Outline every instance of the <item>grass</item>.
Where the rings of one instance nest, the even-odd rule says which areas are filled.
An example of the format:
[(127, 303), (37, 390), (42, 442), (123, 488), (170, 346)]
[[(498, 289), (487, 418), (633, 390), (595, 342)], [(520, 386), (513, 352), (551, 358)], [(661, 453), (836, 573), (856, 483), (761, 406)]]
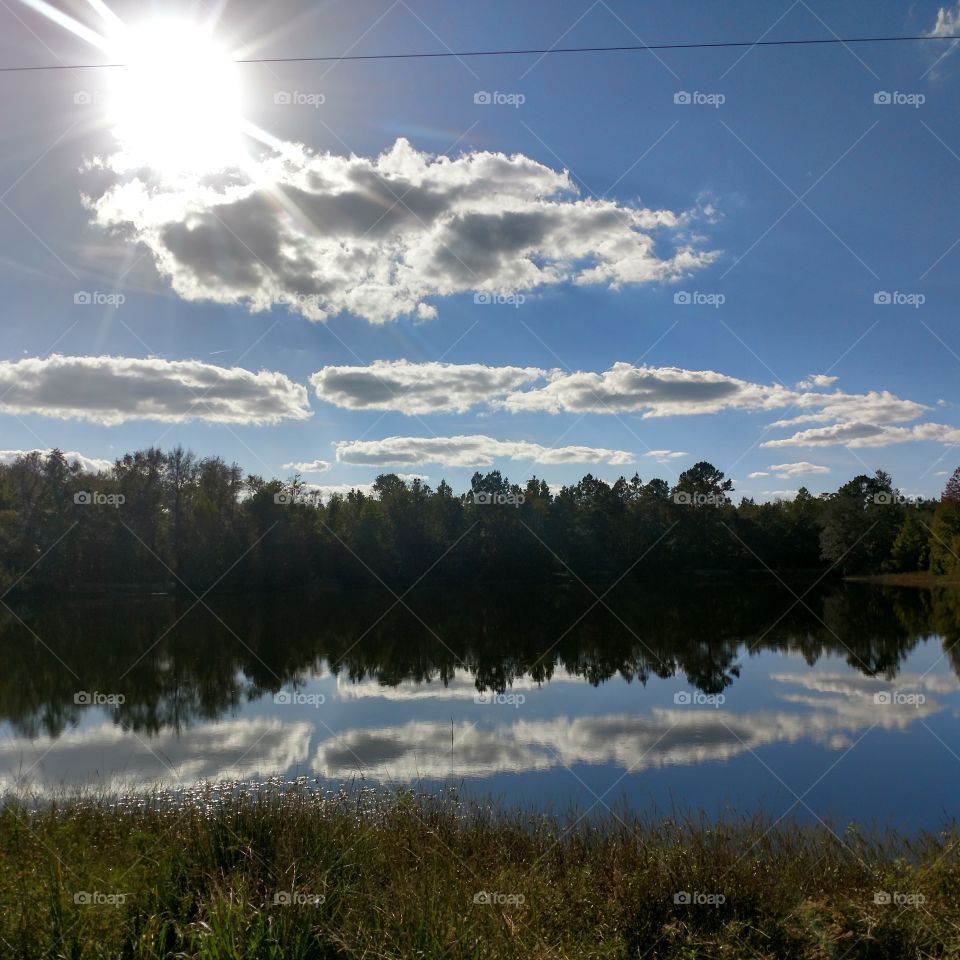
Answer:
[[(9, 797), (0, 809), (0, 956), (16, 958), (201, 958), (205, 960), (341, 958), (522, 958), (526, 960), (553, 958), (754, 958), (844, 960), (960, 957), (960, 835), (955, 828), (911, 838), (785, 825), (754, 817), (718, 823), (674, 816), (647, 820), (625, 813), (580, 821), (464, 804), (452, 798), (319, 793), (301, 785), (265, 785), (123, 800), (79, 798), (33, 803)], [(717, 904), (674, 902), (679, 892), (725, 899)], [(896, 902), (874, 902), (882, 890)], [(483, 890), (492, 902), (474, 902)]]

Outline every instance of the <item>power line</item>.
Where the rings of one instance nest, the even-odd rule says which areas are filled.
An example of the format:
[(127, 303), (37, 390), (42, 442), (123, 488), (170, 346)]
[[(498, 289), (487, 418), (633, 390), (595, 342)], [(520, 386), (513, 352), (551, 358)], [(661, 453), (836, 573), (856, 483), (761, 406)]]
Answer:
[[(567, 54), (602, 53), (702, 49), (823, 45), (937, 41), (958, 41), (960, 37), (950, 36), (890, 36), (882, 37), (830, 38), (784, 40), (677, 43), (580, 47), (563, 47), (461, 51), (420, 52), (288, 57), (241, 58), (231, 61), (238, 64), (263, 64), (428, 59)], [(129, 66), (123, 63), (29, 65), (25, 66), (0, 66), (0, 73), (95, 69), (113, 69)]]

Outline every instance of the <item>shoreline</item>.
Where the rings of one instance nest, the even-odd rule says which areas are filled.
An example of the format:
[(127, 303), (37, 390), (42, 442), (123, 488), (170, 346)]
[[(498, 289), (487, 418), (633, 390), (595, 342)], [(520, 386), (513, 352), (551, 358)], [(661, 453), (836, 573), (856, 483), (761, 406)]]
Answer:
[(844, 577), (845, 582), (870, 583), (886, 586), (895, 586), (925, 588), (960, 588), (960, 574), (939, 575), (924, 571), (907, 573), (894, 573), (850, 576)]

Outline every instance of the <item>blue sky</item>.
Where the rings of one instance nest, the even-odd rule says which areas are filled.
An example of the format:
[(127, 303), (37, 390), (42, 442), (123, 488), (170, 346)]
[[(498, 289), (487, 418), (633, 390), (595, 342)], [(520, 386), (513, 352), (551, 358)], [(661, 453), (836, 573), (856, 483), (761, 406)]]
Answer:
[[(854, 474), (885, 467), (908, 494), (936, 495), (960, 458), (960, 421), (956, 393), (960, 348), (954, 309), (960, 232), (952, 187), (960, 170), (960, 132), (956, 117), (960, 60), (944, 42), (398, 61), (243, 65), (232, 71), (243, 120), (269, 134), (268, 143), (247, 139), (241, 172), (226, 174), (203, 151), (228, 109), (192, 115), (203, 89), (178, 113), (179, 44), (160, 52), (160, 103), (148, 102), (134, 119), (175, 142), (178, 167), (146, 149), (122, 163), (119, 69), (0, 74), (0, 277), (6, 318), (0, 330), (0, 450), (58, 447), (104, 460), (153, 443), (236, 459), (249, 472), (286, 477), (294, 463), (326, 462), (306, 479), (327, 486), (367, 483), (385, 469), (467, 487), (472, 470), (496, 466), (517, 482), (534, 473), (556, 485), (592, 474), (674, 478), (697, 459), (709, 459), (735, 480), (737, 495), (834, 489)], [(466, 5), (376, 2), (222, 4), (214, 35), (224, 49), (255, 57), (681, 42), (952, 33), (959, 11), (932, 3), (637, 4), (574, 2)], [(106, 62), (112, 57), (20, 0), (1, 12), (0, 60), (5, 65)], [(210, 15), (172, 4), (112, 4), (119, 21), (134, 27), (177, 14), (186, 24)], [(93, 2), (59, 3), (53, 7), (104, 34), (110, 21)]]

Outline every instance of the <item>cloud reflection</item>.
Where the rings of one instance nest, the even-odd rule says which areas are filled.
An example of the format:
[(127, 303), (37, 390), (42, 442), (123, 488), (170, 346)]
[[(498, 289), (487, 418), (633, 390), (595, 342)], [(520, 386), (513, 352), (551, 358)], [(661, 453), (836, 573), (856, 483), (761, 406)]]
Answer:
[(943, 709), (929, 694), (920, 704), (877, 703), (873, 696), (879, 692), (918, 690), (953, 692), (960, 686), (952, 676), (903, 674), (896, 685), (877, 679), (839, 674), (777, 674), (770, 676), (771, 681), (794, 688), (782, 690), (778, 697), (795, 709), (755, 711), (737, 714), (722, 709), (654, 708), (647, 714), (616, 714), (529, 720), (520, 717), (488, 726), (466, 721), (447, 723), (414, 720), (395, 726), (351, 730), (322, 742), (313, 756), (314, 773), (334, 780), (361, 775), (389, 781), (405, 782), (420, 779), (484, 778), (500, 773), (522, 773), (578, 764), (610, 764), (630, 772), (673, 765), (692, 765), (726, 760), (773, 743), (789, 743), (807, 739), (831, 749), (843, 749), (872, 726), (887, 731), (901, 731)]
[(0, 743), (0, 790), (31, 789), (45, 794), (61, 787), (88, 787), (110, 793), (165, 787), (191, 786), (201, 780), (218, 781), (269, 776), (303, 763), (308, 757), (312, 725), (305, 722), (284, 723), (277, 719), (259, 718), (198, 725), (184, 737), (169, 729), (147, 739), (109, 723), (67, 731), (59, 737), (12, 737)]

